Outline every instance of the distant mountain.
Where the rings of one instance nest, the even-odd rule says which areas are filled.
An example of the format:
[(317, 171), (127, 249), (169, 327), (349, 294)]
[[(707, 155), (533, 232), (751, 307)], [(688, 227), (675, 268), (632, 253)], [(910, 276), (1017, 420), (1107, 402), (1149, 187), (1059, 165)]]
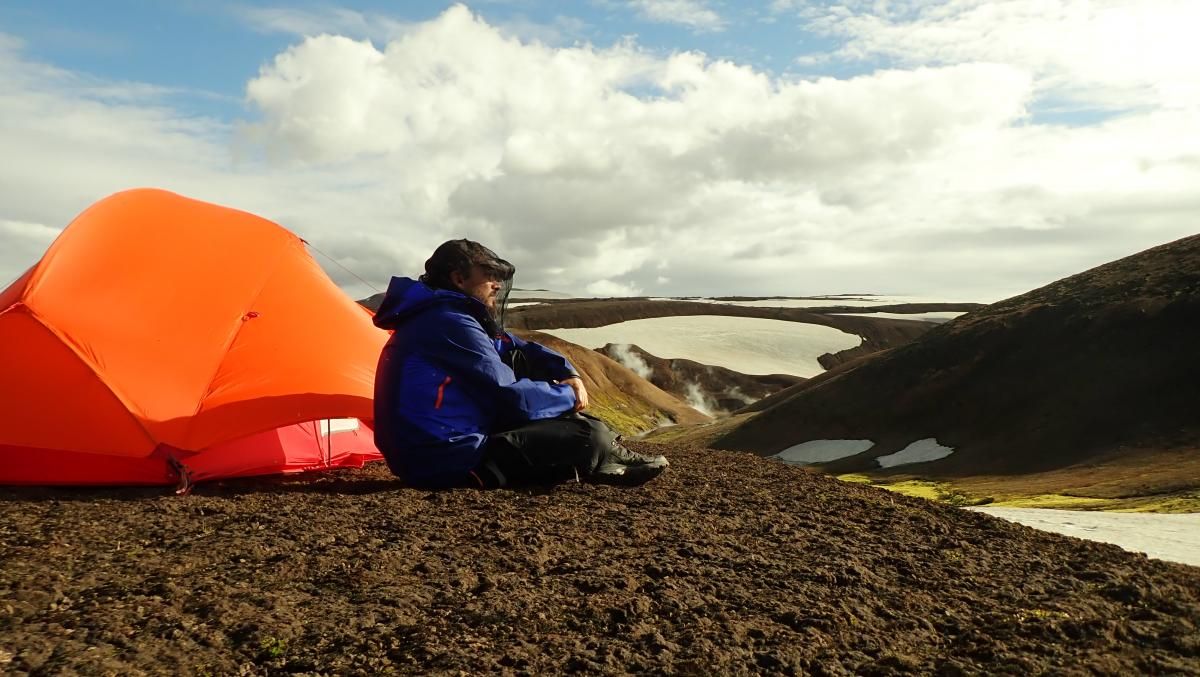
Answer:
[(751, 406), (757, 413), (717, 440), (715, 447), (771, 454), (805, 441), (825, 439), (868, 439), (877, 443), (870, 451), (825, 465), (828, 471), (878, 470), (877, 457), (899, 451), (915, 441), (932, 438), (956, 451), (946, 458), (901, 469), (946, 477), (986, 474), (1006, 475), (1036, 472), (1139, 455), (1152, 464), (1159, 453), (1194, 464), (1179, 471), (1196, 474), (1200, 458), (1200, 235), (1185, 238), (1096, 268), (974, 312), (930, 330), (909, 344), (857, 359)]
[(514, 287), (510, 293), (509, 298), (513, 300), (540, 299), (552, 299), (556, 300), (563, 299), (570, 299), (574, 297), (567, 293), (543, 289), (523, 289)]
[(382, 301), (386, 294), (383, 292), (379, 292), (366, 298), (357, 300), (357, 303), (368, 309), (373, 313), (377, 311), (382, 302)]

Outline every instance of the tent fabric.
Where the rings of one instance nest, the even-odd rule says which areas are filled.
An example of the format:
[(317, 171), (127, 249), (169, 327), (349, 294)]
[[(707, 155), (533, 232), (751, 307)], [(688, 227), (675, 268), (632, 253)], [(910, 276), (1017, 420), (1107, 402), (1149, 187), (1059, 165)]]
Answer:
[(188, 483), (267, 474), (304, 472), (339, 467), (361, 467), (367, 462), (381, 459), (369, 428), (329, 431), (324, 421), (312, 421), (282, 427), (233, 440), (196, 452), (161, 446), (145, 458), (62, 450), (0, 445), (0, 458), (3, 462), (5, 484), (106, 485), (160, 485), (181, 483), (180, 468), (186, 473)]
[[(306, 469), (321, 438), (315, 420), (355, 418), (370, 423), (375, 365), (387, 334), (373, 326), (370, 316), (327, 277), (296, 235), (259, 216), (153, 189), (139, 189), (113, 195), (88, 208), (65, 229), (35, 266), (0, 294), (0, 482), (90, 484), (167, 483), (177, 478), (169, 465), (182, 462), (205, 479)], [(358, 451), (336, 457), (352, 465), (379, 455)], [(335, 439), (370, 436), (367, 428), (333, 433)]]

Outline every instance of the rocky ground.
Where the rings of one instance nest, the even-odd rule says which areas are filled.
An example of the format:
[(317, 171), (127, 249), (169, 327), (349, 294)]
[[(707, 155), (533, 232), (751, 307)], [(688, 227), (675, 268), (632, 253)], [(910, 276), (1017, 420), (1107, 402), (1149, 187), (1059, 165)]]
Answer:
[(381, 465), (323, 476), (250, 480), (200, 486), (193, 496), (176, 497), (158, 489), (0, 489), (0, 672), (15, 674), (309, 674), (626, 672), (710, 674), (1173, 674), (1200, 675), (1200, 569), (1155, 561), (1111, 546), (1051, 535), (982, 515), (836, 480), (746, 454), (660, 446), (673, 462), (665, 476), (634, 489), (575, 484), (541, 490), (427, 492), (399, 487)]

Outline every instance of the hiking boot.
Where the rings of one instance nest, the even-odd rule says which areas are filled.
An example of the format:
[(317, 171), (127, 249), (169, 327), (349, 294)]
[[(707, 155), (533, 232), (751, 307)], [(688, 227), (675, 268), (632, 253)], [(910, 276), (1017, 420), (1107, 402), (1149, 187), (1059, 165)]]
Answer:
[(665, 456), (657, 454), (653, 455), (642, 454), (632, 451), (620, 443), (620, 436), (612, 442), (601, 461), (601, 466), (612, 463), (635, 467), (643, 467), (647, 466), (660, 469), (667, 467), (669, 463)]
[(617, 463), (607, 463), (601, 465), (587, 477), (587, 481), (596, 484), (606, 484), (624, 486), (635, 486), (643, 484), (656, 477), (665, 469), (666, 465), (638, 465), (628, 466)]
[(669, 464), (665, 456), (641, 454), (628, 449), (619, 443), (619, 439), (614, 439), (589, 479), (597, 483), (625, 485), (640, 485), (659, 475)]

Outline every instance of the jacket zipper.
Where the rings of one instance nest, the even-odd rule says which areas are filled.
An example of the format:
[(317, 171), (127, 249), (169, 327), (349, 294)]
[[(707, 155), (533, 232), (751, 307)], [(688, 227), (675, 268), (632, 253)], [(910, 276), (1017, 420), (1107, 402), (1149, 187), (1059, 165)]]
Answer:
[(451, 376), (447, 375), (439, 386), (437, 392), (434, 408), (439, 410), (442, 406), (445, 389), (452, 379)]

